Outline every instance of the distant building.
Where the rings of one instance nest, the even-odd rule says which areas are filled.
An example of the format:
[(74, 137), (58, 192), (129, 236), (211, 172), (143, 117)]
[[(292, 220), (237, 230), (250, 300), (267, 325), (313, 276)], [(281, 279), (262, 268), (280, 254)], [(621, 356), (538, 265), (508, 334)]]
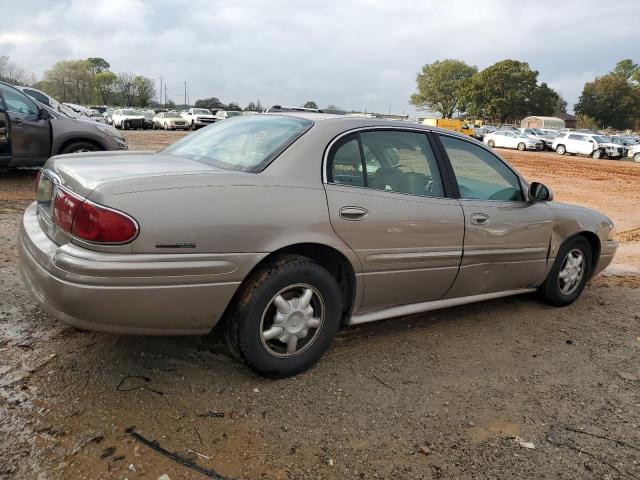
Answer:
[(533, 128), (558, 129), (562, 129), (567, 128), (563, 119), (557, 117), (539, 116), (531, 116), (524, 118), (521, 122), (521, 128)]
[(574, 116), (570, 114), (566, 113), (560, 113), (556, 115), (556, 117), (562, 119), (565, 123), (565, 127), (571, 129), (575, 129), (577, 125), (577, 118)]

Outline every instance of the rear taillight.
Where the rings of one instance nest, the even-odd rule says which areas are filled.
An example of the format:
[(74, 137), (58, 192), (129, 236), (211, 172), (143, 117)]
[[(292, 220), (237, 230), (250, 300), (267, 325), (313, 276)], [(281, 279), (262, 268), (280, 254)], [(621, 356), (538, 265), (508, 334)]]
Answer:
[(133, 219), (123, 213), (85, 201), (79, 207), (73, 222), (72, 235), (91, 242), (104, 243), (126, 243), (134, 239), (137, 233), (137, 225)]
[(77, 209), (83, 201), (83, 199), (76, 196), (60, 188), (59, 188), (56, 193), (54, 201), (53, 212), (53, 222), (66, 232), (71, 233), (73, 222)]
[(53, 212), (54, 222), (65, 231), (80, 239), (95, 243), (112, 243), (121, 244), (131, 242), (139, 232), (136, 222), (130, 217), (125, 214), (109, 208), (101, 206), (83, 199), (59, 188), (55, 198)]

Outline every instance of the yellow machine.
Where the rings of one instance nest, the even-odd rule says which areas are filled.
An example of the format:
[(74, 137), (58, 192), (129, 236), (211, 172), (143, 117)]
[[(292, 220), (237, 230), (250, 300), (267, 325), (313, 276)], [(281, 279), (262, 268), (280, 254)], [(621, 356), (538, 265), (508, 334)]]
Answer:
[(424, 119), (423, 124), (451, 130), (471, 136), (473, 135), (474, 131), (472, 127), (465, 122), (460, 120), (452, 119)]

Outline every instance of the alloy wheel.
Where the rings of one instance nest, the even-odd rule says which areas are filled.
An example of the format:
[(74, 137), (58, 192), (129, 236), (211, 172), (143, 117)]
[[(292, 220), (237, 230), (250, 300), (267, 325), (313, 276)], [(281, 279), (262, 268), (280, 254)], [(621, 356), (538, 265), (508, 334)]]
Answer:
[(269, 354), (278, 357), (289, 357), (297, 355), (308, 349), (318, 337), (325, 320), (325, 306), (324, 301), (318, 290), (308, 284), (295, 284), (287, 287), (278, 292), (268, 303), (262, 315), (260, 326), (260, 334), (262, 343)]
[(579, 286), (583, 278), (586, 264), (584, 254), (581, 249), (573, 249), (568, 253), (563, 261), (558, 278), (560, 290), (563, 294), (568, 296), (575, 292)]

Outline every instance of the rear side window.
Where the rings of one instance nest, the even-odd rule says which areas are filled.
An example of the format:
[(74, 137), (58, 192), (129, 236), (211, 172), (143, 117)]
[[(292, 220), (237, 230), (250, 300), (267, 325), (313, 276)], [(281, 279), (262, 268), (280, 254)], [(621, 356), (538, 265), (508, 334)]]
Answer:
[(368, 131), (344, 137), (333, 146), (328, 157), (328, 180), (332, 183), (421, 196), (444, 197), (444, 191), (440, 174), (435, 157), (426, 135), (422, 133), (391, 130), (381, 130), (379, 131)]
[(504, 201), (522, 201), (523, 199), (519, 178), (510, 168), (494, 155), (485, 149), (468, 141), (441, 135), (440, 138), (444, 147), (453, 169), (462, 199), (470, 199)]

